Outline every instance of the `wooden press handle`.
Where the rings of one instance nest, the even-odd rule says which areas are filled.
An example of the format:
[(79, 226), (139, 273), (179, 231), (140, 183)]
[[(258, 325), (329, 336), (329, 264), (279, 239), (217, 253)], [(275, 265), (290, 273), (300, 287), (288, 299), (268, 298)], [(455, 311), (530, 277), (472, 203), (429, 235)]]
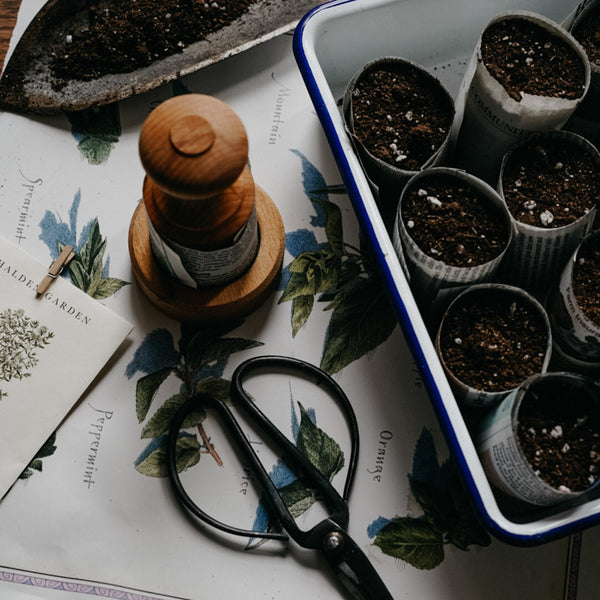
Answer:
[(148, 215), (160, 236), (187, 247), (208, 250), (229, 246), (250, 217), (255, 203), (255, 183), (247, 166), (248, 142), (246, 131), (240, 119), (230, 107), (214, 97), (200, 94), (187, 94), (169, 99), (153, 110), (142, 126), (139, 143), (140, 158), (147, 174), (143, 191), (144, 201)]
[(154, 109), (142, 126), (139, 142), (139, 152), (142, 164), (150, 178), (168, 194), (180, 199), (200, 199), (212, 196), (230, 186), (239, 176), (247, 161), (248, 153), (248, 141), (245, 127), (234, 111), (226, 104), (214, 97), (200, 94), (185, 94), (167, 100)]

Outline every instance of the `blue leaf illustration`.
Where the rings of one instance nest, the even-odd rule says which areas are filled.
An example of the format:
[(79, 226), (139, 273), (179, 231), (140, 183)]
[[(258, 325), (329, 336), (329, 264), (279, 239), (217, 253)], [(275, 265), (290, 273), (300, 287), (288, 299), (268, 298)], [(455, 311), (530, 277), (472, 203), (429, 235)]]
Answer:
[(303, 185), (305, 193), (311, 201), (317, 216), (311, 216), (311, 225), (315, 227), (324, 227), (326, 222), (326, 213), (322, 206), (314, 200), (328, 200), (327, 185), (320, 171), (298, 150), (293, 149), (290, 151), (300, 158), (302, 162)]
[(387, 524), (391, 522), (391, 519), (380, 516), (371, 523), (367, 528), (367, 534), (370, 539), (374, 538)]
[(167, 329), (158, 329), (147, 334), (144, 340), (136, 350), (133, 358), (126, 368), (126, 376), (130, 379), (138, 372), (142, 372), (148, 374), (167, 367), (174, 367), (179, 363), (180, 357), (179, 353), (175, 347), (172, 335)]
[[(59, 251), (59, 243), (73, 246), (78, 253), (87, 240), (94, 224), (94, 220), (90, 220), (83, 228), (78, 243), (77, 230), (77, 226), (78, 212), (81, 200), (81, 193), (79, 189), (75, 194), (71, 205), (69, 209), (69, 222), (66, 223), (50, 211), (46, 211), (40, 223), (41, 232), (39, 237), (47, 246), (53, 259), (57, 258)], [(108, 275), (108, 267), (105, 266), (106, 277)]]
[(56, 259), (59, 253), (59, 242), (76, 247), (76, 228), (77, 214), (81, 198), (81, 194), (79, 190), (75, 194), (69, 213), (69, 224), (65, 223), (52, 212), (46, 211), (40, 223), (41, 231), (39, 237), (49, 248), (52, 259)]

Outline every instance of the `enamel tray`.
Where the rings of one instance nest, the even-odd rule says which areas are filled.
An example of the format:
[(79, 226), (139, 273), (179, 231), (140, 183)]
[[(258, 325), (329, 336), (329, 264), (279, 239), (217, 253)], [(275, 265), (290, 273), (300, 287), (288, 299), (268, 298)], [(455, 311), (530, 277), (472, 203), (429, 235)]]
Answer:
[(600, 522), (600, 499), (589, 498), (567, 507), (514, 511), (496, 498), (484, 472), (465, 422), (434, 350), (434, 346), (414, 299), (376, 203), (374, 195), (345, 129), (340, 111), (341, 99), (352, 76), (370, 60), (383, 56), (398, 56), (415, 61), (435, 74), (456, 98), (469, 60), (481, 32), (493, 17), (508, 10), (522, 9), (544, 14), (561, 24), (577, 6), (577, 1), (553, 0), (360, 0), (333, 0), (309, 12), (299, 23), (294, 35), (294, 54), (364, 233), (369, 239), (397, 312), (400, 324), (421, 373), (448, 444), (476, 509), (490, 532), (502, 540), (517, 545), (534, 545), (572, 533)]

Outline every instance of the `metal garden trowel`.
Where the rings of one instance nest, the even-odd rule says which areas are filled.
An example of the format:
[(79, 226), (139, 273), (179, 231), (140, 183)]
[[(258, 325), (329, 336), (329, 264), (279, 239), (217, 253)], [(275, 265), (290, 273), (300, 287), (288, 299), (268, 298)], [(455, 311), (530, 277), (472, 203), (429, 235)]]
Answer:
[[(248, 49), (293, 28), (304, 14), (321, 3), (314, 0), (264, 0), (246, 1), (247, 9), (244, 13), (198, 40), (137, 68), (82, 78), (64, 70), (59, 77), (55, 68), (57, 57), (65, 51), (65, 42), (89, 29), (89, 7), (93, 4), (104, 10), (108, 6), (118, 14), (119, 8), (117, 0), (49, 0), (33, 19), (16, 46), (0, 80), (0, 109), (17, 112), (47, 114), (63, 111), (76, 111), (113, 102), (144, 92)], [(163, 26), (169, 31), (167, 22)]]

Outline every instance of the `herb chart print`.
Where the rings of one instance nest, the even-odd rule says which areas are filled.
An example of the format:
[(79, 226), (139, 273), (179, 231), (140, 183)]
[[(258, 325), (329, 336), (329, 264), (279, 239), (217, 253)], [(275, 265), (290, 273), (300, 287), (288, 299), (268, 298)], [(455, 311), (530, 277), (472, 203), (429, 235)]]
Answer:
[[(298, 150), (291, 150), (300, 168), (308, 209), (312, 211), (309, 227), (286, 232), (286, 249), (293, 259), (284, 266), (277, 299), (279, 305), (289, 306), (292, 339), (307, 323), (316, 309), (329, 315), (319, 366), (331, 374), (337, 373), (376, 349), (396, 330), (397, 322), (376, 267), (361, 237), (358, 247), (345, 239), (340, 208), (334, 198), (347, 194), (342, 184), (329, 185), (316, 167)], [(166, 478), (166, 436), (177, 409), (194, 393), (207, 392), (229, 403), (229, 381), (223, 375), (233, 356), (264, 345), (264, 341), (246, 338), (236, 333), (244, 325), (242, 321), (222, 327), (202, 327), (180, 322), (177, 340), (169, 329), (162, 328), (149, 332), (135, 351), (124, 375), (135, 382), (135, 413), (141, 428), (140, 437), (148, 442), (143, 452), (132, 459), (136, 472), (152, 478)], [(424, 428), (413, 453), (413, 472), (407, 475), (411, 492), (424, 513), (420, 517), (374, 515), (367, 534), (385, 555), (407, 562), (419, 569), (433, 569), (443, 561), (445, 544), (467, 551), (472, 544), (487, 546), (491, 541), (471, 512), (456, 473), (448, 462), (439, 464), (431, 433)], [(83, 195), (77, 191), (67, 215), (56, 215), (48, 210), (40, 224), (40, 236), (54, 260), (67, 243), (75, 247), (76, 255), (65, 275), (79, 288), (100, 301), (130, 283), (110, 276), (110, 257), (106, 255), (107, 244), (96, 218), (79, 227), (78, 214)], [(292, 398), (289, 423), (292, 440), (331, 481), (344, 465), (344, 455), (339, 444), (317, 425), (316, 410)], [(121, 133), (118, 105), (68, 115), (72, 134), (84, 159), (91, 165), (100, 165), (108, 159)], [(220, 461), (218, 451), (210, 441), (210, 423), (204, 410), (195, 412), (189, 418), (177, 441), (177, 467), (180, 472), (193, 468), (202, 459)], [(306, 488), (279, 462), (270, 473), (292, 514), (298, 517), (315, 502), (314, 492)], [(46, 443), (21, 477), (25, 478), (42, 469), (42, 459), (48, 459), (56, 449), (56, 433)], [(267, 531), (273, 527), (263, 506), (258, 504), (253, 529)], [(178, 382), (177, 393), (163, 392), (173, 380)], [(186, 89), (177, 83), (173, 93), (188, 93)], [(319, 242), (317, 232), (324, 233), (326, 241)], [(265, 542), (249, 542), (249, 548)]]

